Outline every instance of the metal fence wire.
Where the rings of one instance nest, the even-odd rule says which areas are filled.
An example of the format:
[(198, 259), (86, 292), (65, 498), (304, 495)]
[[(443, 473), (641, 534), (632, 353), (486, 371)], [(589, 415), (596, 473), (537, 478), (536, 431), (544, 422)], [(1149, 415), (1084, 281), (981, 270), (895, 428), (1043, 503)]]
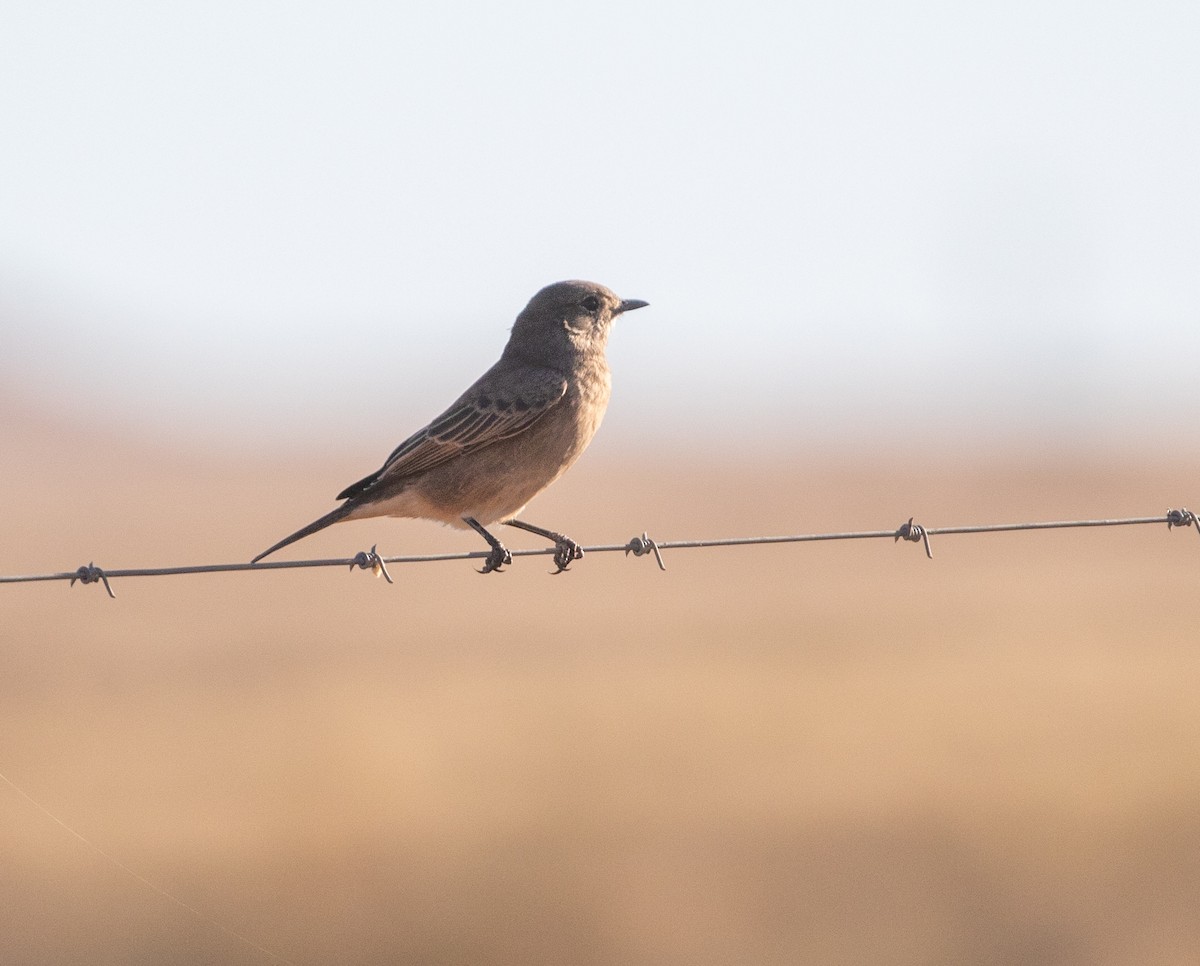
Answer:
[[(928, 558), (932, 559), (931, 537), (961, 534), (987, 534), (1005, 532), (1166, 524), (1167, 528), (1194, 527), (1200, 536), (1200, 523), (1192, 511), (1181, 507), (1156, 516), (935, 527), (926, 527), (910, 519), (895, 529), (820, 533), (792, 535), (656, 541), (645, 532), (624, 543), (583, 546), (584, 554), (619, 552), (637, 557), (653, 554), (660, 570), (666, 570), (663, 551), (850, 540), (888, 539), (921, 543)], [(329, 567), (369, 570), (393, 584), (388, 564), (421, 564), (442, 561), (480, 559), (488, 557), (490, 550), (421, 555), (382, 556), (373, 545), (370, 551), (361, 551), (351, 558), (340, 558), (143, 568), (104, 569), (91, 562), (72, 571), (26, 575), (0, 576), (0, 584), (59, 581), (102, 584), (110, 597), (115, 597), (110, 581), (117, 578), (169, 576), (210, 573), (256, 572)], [(550, 555), (556, 553), (556, 547), (511, 550), (512, 557)]]

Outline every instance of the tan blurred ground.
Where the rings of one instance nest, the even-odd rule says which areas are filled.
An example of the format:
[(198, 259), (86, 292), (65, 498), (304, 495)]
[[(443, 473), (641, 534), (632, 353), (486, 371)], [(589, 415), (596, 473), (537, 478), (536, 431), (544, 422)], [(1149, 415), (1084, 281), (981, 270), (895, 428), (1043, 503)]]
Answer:
[[(480, 577), (464, 562), (393, 568), (395, 587), (360, 572), (322, 571), (118, 580), (114, 602), (98, 586), (0, 585), (0, 770), (76, 830), (162, 888), (295, 963), (695, 964), (1193, 964), (1200, 955), (1200, 538), (1157, 528), (940, 538), (931, 563), (916, 546), (880, 542), (671, 552), (665, 575), (650, 560), (594, 555), (552, 579), (547, 558), (519, 559), (509, 573)], [(940, 453), (775, 453), (741, 473), (696, 454), (593, 452), (527, 515), (587, 542), (619, 542), (646, 529), (660, 539), (894, 527), (912, 514), (927, 525), (1157, 513), (1199, 497), (1195, 462), (1131, 449), (1104, 456), (946, 446)], [(0, 573), (69, 570), (92, 559), (109, 567), (243, 560), (327, 508), (338, 487), (372, 469), (381, 452), (344, 452), (272, 469), (265, 456), (160, 449), (91, 428), (74, 430), (9, 411), (0, 424)], [(261, 964), (272, 960), (129, 877), (0, 783), (0, 963)], [(295, 556), (476, 548), (474, 537), (419, 523), (380, 521), (339, 526), (292, 549)]]

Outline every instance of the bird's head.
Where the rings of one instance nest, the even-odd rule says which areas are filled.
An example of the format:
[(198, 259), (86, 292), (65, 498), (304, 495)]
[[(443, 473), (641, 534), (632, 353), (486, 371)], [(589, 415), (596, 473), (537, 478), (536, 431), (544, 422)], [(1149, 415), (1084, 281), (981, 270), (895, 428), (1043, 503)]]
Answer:
[(603, 353), (612, 321), (622, 313), (646, 306), (647, 302), (639, 300), (623, 300), (605, 286), (592, 282), (573, 280), (554, 283), (539, 290), (516, 319), (507, 351), (514, 351), (531, 362), (564, 366), (589, 353)]

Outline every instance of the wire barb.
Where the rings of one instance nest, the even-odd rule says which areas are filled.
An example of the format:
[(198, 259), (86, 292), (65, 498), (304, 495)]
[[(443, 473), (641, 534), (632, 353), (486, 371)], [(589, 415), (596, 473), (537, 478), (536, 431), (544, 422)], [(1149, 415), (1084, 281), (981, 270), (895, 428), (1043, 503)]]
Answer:
[(372, 571), (377, 578), (382, 575), (389, 584), (394, 584), (383, 558), (377, 551), (377, 545), (373, 545), (370, 551), (360, 551), (352, 560), (349, 568), (351, 572), (357, 568)]
[(908, 521), (896, 530), (894, 537), (894, 543), (902, 539), (913, 542), (923, 542), (925, 551), (928, 559), (932, 559), (932, 554), (928, 532), (923, 526), (914, 523), (914, 518), (910, 517)]
[(636, 558), (652, 552), (661, 571), (665, 573), (666, 569), (658, 543), (648, 536), (648, 532), (644, 531), (641, 537), (634, 536), (625, 547), (625, 555), (632, 553)]
[(73, 586), (78, 581), (85, 585), (98, 582), (102, 583), (108, 595), (112, 600), (116, 597), (103, 570), (95, 566), (93, 561), (87, 565), (79, 567), (70, 580), (69, 586)]
[(1200, 524), (1195, 513), (1185, 507), (1180, 509), (1168, 509), (1166, 514), (1168, 529), (1176, 527), (1186, 528), (1194, 525), (1198, 534), (1200, 534)]

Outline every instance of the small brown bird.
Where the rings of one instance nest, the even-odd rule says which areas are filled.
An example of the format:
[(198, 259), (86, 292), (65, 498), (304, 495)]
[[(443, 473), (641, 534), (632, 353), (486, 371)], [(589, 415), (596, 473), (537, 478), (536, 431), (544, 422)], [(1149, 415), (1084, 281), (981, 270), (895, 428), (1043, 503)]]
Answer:
[(610, 398), (611, 376), (604, 353), (611, 324), (618, 315), (648, 305), (642, 300), (622, 300), (602, 285), (584, 281), (562, 281), (541, 289), (518, 316), (500, 360), (430, 424), (401, 443), (377, 471), (344, 489), (337, 498), (345, 503), (256, 556), (252, 563), (336, 522), (379, 516), (428, 519), (477, 531), (492, 548), (480, 573), (498, 571), (512, 560), (511, 554), (485, 526), (498, 522), (534, 533), (554, 542), (556, 574), (584, 555), (578, 544), (562, 534), (515, 519), (531, 499), (561, 476), (585, 450), (600, 424)]

